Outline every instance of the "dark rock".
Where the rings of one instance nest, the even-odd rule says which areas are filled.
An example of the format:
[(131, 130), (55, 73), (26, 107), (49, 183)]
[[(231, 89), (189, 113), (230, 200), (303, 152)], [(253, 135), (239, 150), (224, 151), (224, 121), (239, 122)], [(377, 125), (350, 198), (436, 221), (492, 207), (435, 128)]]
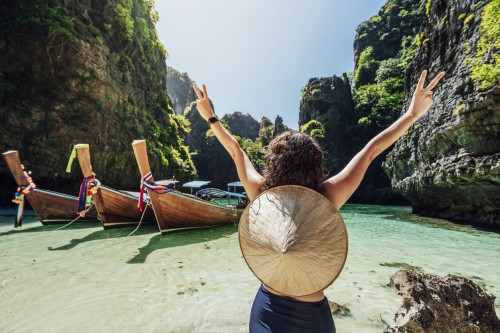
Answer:
[[(462, 223), (500, 229), (500, 110), (500, 86), (498, 82), (487, 89), (481, 88), (481, 83), (471, 79), (471, 66), (467, 61), (475, 56), (476, 48), (481, 37), (481, 19), (484, 7), (489, 1), (456, 0), (444, 1), (434, 0), (430, 2), (430, 11), (420, 33), (429, 41), (421, 47), (406, 74), (405, 97), (405, 109), (409, 106), (414, 87), (422, 70), (430, 69), (429, 77), (434, 77), (440, 70), (446, 70), (447, 74), (434, 92), (434, 106), (396, 144), (384, 163), (384, 167), (391, 179), (392, 186), (403, 194), (412, 205), (413, 212), (424, 216), (439, 217)], [(472, 18), (466, 24), (464, 17)]]
[(182, 73), (171, 67), (167, 65), (166, 88), (167, 86), (168, 95), (171, 101), (174, 110), (176, 114), (184, 115), (186, 108), (189, 107), (192, 102), (196, 100), (196, 98), (192, 85), (196, 83), (190, 78), (186, 72)]
[(231, 157), (213, 134), (207, 123), (199, 114), (196, 108), (196, 104), (192, 103), (186, 110), (185, 117), (191, 122), (191, 130), (187, 136), (187, 142), (192, 152), (192, 158), (197, 170), (196, 179), (210, 180), (211, 182), (209, 186), (224, 189), (227, 187), (227, 183), (238, 179), (235, 165)]
[(325, 131), (324, 139), (319, 141), (325, 153), (325, 165), (331, 175), (338, 173), (349, 161), (353, 157), (355, 152), (353, 146), (345, 143), (350, 141), (352, 134), (349, 130), (356, 122), (350, 84), (346, 74), (341, 77), (311, 78), (307, 84), (303, 89), (303, 97), (300, 103), (299, 124), (301, 127), (312, 120), (316, 120), (323, 124)]
[(273, 137), (275, 137), (281, 133), (282, 133), (289, 130), (289, 128), (285, 125), (283, 123), (283, 119), (278, 115), (275, 120), (274, 128)]
[(332, 315), (333, 315), (336, 317), (349, 317), (351, 314), (351, 310), (347, 307), (339, 304), (332, 301), (328, 301)]
[(386, 329), (384, 333), (441, 333), (445, 332), (462, 333), (491, 333), (500, 332), (500, 321), (496, 315), (494, 307), (494, 296), (486, 293), (469, 279), (452, 275), (442, 277), (414, 270), (400, 270), (391, 277), (391, 283), (404, 298), (402, 307), (395, 316), (395, 323)]
[(259, 122), (255, 119), (249, 114), (243, 114), (240, 110), (232, 113), (224, 115), (223, 119), (229, 127), (232, 134), (239, 136), (243, 138), (248, 138), (254, 141), (258, 137), (259, 131)]

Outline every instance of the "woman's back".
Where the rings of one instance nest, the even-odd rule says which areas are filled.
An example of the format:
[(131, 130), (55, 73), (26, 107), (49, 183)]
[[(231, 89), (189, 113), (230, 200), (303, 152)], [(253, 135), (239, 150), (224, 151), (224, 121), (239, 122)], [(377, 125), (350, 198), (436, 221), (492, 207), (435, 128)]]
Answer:
[[(307, 135), (296, 131), (285, 132), (272, 140), (268, 148), (263, 175), (259, 174), (239, 144), (221, 124), (212, 109), (205, 85), (203, 85), (203, 93), (195, 86), (193, 87), (198, 98), (196, 102), (201, 116), (206, 120), (216, 136), (234, 160), (239, 177), (250, 199), (254, 200), (261, 192), (282, 185), (299, 185), (307, 187), (323, 194), (334, 207), (340, 209), (358, 187), (372, 161), (406, 132), (411, 125), (428, 111), (432, 104), (432, 90), (443, 76), (444, 72), (439, 73), (429, 85), (424, 88), (427, 71), (423, 71), (415, 90), (409, 109), (393, 124), (370, 141), (349, 163), (340, 173), (326, 180), (323, 167), (323, 154), (317, 143)], [(273, 332), (320, 332), (327, 333), (336, 332), (328, 305), (322, 291), (310, 295), (297, 298), (281, 294), (263, 285), (259, 290), (253, 304), (250, 322), (250, 333)], [(309, 313), (308, 317), (303, 315)]]

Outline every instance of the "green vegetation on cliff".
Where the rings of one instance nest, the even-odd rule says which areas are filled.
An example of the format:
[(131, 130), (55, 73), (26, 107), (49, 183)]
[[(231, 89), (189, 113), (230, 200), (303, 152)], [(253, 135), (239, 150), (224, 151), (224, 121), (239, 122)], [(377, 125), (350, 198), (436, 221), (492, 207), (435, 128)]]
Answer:
[(500, 17), (500, 0), (494, 0), (484, 8), (481, 26), (481, 37), (476, 49), (477, 52), (474, 58), (470, 59), (470, 62), (472, 66), (472, 77), (475, 81), (479, 82), (482, 89), (486, 89), (492, 86), (497, 85), (500, 81), (500, 25), (498, 21)]
[(316, 139), (324, 139), (325, 135), (325, 129), (323, 124), (319, 121), (316, 120), (312, 120), (307, 123), (303, 125), (300, 127), (300, 131), (305, 133), (315, 138)]
[(417, 33), (424, 14), (422, 4), (417, 1), (395, 0), (389, 0), (377, 15), (358, 26), (355, 44), (355, 60), (354, 83), (353, 96), (358, 123), (357, 129), (362, 135), (360, 142), (364, 142), (391, 124), (400, 114), (403, 104), (404, 74), (420, 45), (422, 37)]
[[(150, 157), (153, 171), (187, 178), (195, 172), (187, 146), (183, 140), (186, 124), (182, 119), (174, 115), (166, 90), (166, 50), (160, 42), (154, 24), (158, 19), (153, 0), (105, 0), (101, 1), (7, 0), (0, 5), (0, 112), (0, 120), (7, 130), (0, 139), (0, 148), (19, 149), (34, 165), (34, 177), (47, 179), (47, 186), (53, 189), (53, 183), (71, 183), (82, 175), (78, 172), (73, 173), (71, 181), (61, 176), (71, 145), (81, 142), (91, 143), (94, 169), (110, 186), (137, 187), (137, 171), (130, 144), (135, 139), (147, 139), (149, 148), (154, 154)], [(23, 123), (22, 131), (18, 131), (20, 118)]]

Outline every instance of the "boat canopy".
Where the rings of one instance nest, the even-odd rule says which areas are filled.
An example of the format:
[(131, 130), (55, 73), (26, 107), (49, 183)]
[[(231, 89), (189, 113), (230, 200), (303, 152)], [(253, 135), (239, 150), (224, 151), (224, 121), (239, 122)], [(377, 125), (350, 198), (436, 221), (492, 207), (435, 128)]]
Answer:
[(179, 181), (175, 180), (161, 180), (154, 182), (159, 185), (167, 186), (173, 184), (179, 183)]
[(227, 192), (230, 196), (235, 197), (248, 199), (247, 195), (241, 194), (242, 193), (230, 192), (226, 191), (226, 194)]
[(228, 187), (243, 187), (243, 185), (241, 181), (235, 181), (237, 182), (232, 182), (227, 184)]
[(193, 181), (183, 184), (184, 187), (198, 188), (208, 184), (211, 182), (209, 181)]
[(219, 189), (213, 188), (206, 188), (208, 189), (203, 189), (196, 192), (197, 195), (203, 195), (203, 194), (212, 196), (213, 197), (221, 198), (229, 196), (241, 198), (248, 198), (245, 195), (237, 193), (225, 191)]

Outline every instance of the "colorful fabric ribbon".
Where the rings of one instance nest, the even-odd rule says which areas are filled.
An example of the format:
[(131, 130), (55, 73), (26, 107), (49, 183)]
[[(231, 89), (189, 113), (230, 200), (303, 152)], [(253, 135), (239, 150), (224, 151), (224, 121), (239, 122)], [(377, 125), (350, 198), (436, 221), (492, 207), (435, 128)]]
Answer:
[[(26, 171), (23, 171), (24, 176), (28, 182), (27, 186), (22, 185), (18, 187), (13, 199), (12, 202), (18, 204), (17, 209), (15, 223), (15, 228), (22, 226), (22, 222), (24, 214), (25, 194), (32, 192), (36, 188), (36, 184), (34, 183), (32, 179)], [(23, 165), (20, 166), (24, 169)]]
[(141, 212), (142, 212), (144, 204), (144, 193), (146, 192), (146, 188), (153, 191), (157, 193), (166, 193), (172, 191), (172, 190), (162, 185), (157, 184), (154, 182), (150, 182), (150, 181), (153, 177), (151, 172), (150, 172), (144, 176), (141, 181), (140, 193), (139, 198), (138, 207)]
[(77, 212), (81, 217), (85, 217), (85, 213), (87, 208), (91, 205), (92, 198), (92, 194), (97, 193), (100, 183), (95, 177), (95, 175), (93, 175), (83, 179), (80, 188), (78, 199), (78, 205)]
[(71, 171), (71, 166), (73, 162), (76, 157), (76, 147), (73, 147), (71, 154), (69, 158), (68, 165), (67, 163), (66, 173), (70, 173)]

